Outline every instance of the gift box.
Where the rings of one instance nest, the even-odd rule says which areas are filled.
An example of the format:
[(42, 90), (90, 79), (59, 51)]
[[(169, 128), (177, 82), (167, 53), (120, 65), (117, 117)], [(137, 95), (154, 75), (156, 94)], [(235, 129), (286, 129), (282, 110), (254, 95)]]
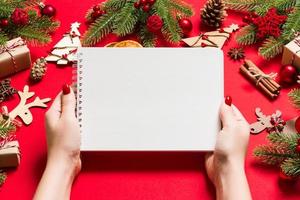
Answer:
[(10, 141), (12, 142), (7, 142), (4, 146), (0, 148), (0, 168), (16, 167), (18, 166), (20, 162), (20, 158), (19, 143), (16, 141)]
[(283, 54), (282, 61), (282, 65), (292, 65), (300, 69), (300, 36), (299, 36), (286, 45), (285, 44)]
[(28, 68), (31, 66), (31, 61), (30, 52), (24, 40), (19, 37), (20, 38), (16, 38), (9, 41), (4, 45), (0, 47), (0, 78), (2, 78)]

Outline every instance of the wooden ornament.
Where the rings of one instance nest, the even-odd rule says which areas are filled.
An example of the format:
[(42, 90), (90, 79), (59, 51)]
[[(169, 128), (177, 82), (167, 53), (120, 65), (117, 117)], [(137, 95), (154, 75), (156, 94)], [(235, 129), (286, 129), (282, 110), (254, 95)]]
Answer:
[(33, 92), (29, 92), (29, 88), (26, 84), (26, 86), (24, 86), (23, 92), (19, 91), (18, 90), (18, 94), (20, 98), (20, 102), (9, 114), (9, 118), (12, 122), (17, 116), (21, 118), (23, 122), (27, 125), (31, 124), (33, 119), (32, 115), (30, 111), (30, 108), (35, 107), (46, 108), (47, 106), (45, 103), (49, 102), (52, 99), (48, 98), (40, 99), (41, 98), (37, 97), (30, 103), (26, 104), (26, 101), (36, 94)]

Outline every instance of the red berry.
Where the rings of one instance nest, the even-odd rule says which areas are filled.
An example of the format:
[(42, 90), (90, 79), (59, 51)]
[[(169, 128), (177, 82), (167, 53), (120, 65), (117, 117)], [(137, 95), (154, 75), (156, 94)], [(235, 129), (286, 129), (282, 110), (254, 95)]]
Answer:
[(134, 6), (137, 10), (140, 6), (140, 1), (139, 3), (138, 1), (134, 3)]
[(193, 24), (192, 23), (189, 19), (185, 18), (181, 18), (180, 20), (179, 18), (179, 25), (181, 28), (184, 34), (186, 34), (190, 33), (193, 28)]
[(145, 5), (148, 3), (147, 0), (140, 0), (140, 4)]
[(100, 6), (99, 5), (95, 5), (93, 8), (94, 11), (96, 11), (100, 10)]
[(92, 19), (96, 20), (97, 19), (102, 16), (102, 13), (104, 13), (100, 10), (96, 10), (98, 11), (94, 11), (91, 15)]
[(9, 22), (8, 19), (1, 19), (0, 24), (1, 27), (5, 27), (8, 26)]
[(142, 8), (144, 12), (149, 12), (150, 10), (150, 6), (147, 4), (142, 7)]
[(298, 145), (296, 147), (296, 152), (299, 153), (300, 153), (300, 144), (298, 142)]
[(208, 40), (208, 36), (207, 35), (203, 35), (202, 38), (204, 40)]
[(207, 44), (202, 42), (201, 45), (201, 47), (207, 47)]
[(226, 105), (231, 106), (232, 102), (232, 100), (231, 96), (226, 96), (225, 99), (225, 104), (228, 104)]
[(155, 0), (148, 0), (148, 2), (151, 6), (152, 5), (157, 1)]

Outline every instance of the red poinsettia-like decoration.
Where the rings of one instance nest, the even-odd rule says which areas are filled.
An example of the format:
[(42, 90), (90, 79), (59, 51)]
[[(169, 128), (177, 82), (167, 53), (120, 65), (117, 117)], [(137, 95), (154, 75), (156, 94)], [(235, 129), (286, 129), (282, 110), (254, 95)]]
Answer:
[(258, 39), (263, 39), (269, 36), (279, 37), (281, 35), (281, 31), (280, 26), (286, 22), (287, 16), (285, 15), (278, 15), (276, 8), (271, 8), (266, 14), (265, 16), (257, 16), (253, 19), (253, 23), (257, 28), (257, 33), (256, 35)]

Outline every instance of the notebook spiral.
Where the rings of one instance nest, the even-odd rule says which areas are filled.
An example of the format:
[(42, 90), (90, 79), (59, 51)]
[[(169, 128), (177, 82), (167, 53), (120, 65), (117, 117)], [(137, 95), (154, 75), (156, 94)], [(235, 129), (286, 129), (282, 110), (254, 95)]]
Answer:
[(77, 100), (76, 113), (77, 118), (79, 123), (80, 129), (82, 126), (82, 95), (82, 76), (83, 72), (82, 57), (82, 53), (78, 53), (77, 56), (78, 59), (76, 64), (73, 65), (72, 87), (75, 94)]

